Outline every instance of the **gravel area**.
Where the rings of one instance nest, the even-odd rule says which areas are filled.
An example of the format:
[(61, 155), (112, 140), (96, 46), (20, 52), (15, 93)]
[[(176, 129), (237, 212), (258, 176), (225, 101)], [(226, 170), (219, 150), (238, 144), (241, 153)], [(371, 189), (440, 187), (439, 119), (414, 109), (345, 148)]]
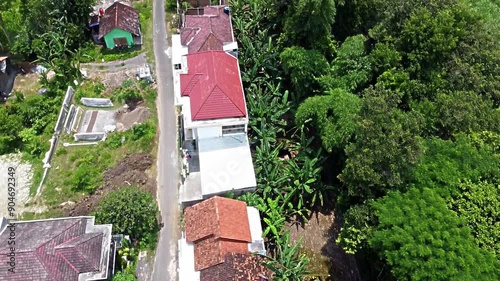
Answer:
[(15, 204), (16, 215), (20, 215), (25, 210), (24, 205), (29, 199), (29, 193), (32, 182), (32, 177), (33, 177), (31, 164), (21, 160), (21, 155), (19, 154), (0, 155), (0, 216), (8, 217), (10, 218), (8, 210), (8, 191), (9, 167), (14, 167), (16, 170), (14, 175), (16, 186)]

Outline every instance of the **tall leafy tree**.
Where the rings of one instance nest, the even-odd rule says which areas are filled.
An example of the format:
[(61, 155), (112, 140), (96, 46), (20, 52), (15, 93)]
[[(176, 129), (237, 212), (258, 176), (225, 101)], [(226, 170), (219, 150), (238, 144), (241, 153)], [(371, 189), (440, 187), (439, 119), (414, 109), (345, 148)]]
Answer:
[(296, 0), (289, 3), (285, 15), (283, 32), (280, 39), (284, 46), (300, 46), (309, 49), (321, 50), (323, 54), (328, 55), (333, 49), (331, 30), (333, 25), (336, 12), (335, 4), (335, 0)]
[(443, 137), (448, 138), (455, 134), (460, 132), (481, 131), (487, 131), (500, 132), (500, 111), (494, 109), (493, 103), (489, 98), (481, 96), (476, 93), (459, 91), (446, 94), (438, 94), (436, 100), (436, 109), (438, 114), (437, 127)]
[(361, 99), (357, 96), (340, 89), (332, 90), (326, 95), (311, 97), (305, 100), (298, 109), (296, 115), (296, 120), (297, 124), (304, 124), (309, 120), (311, 120), (316, 131), (319, 135), (324, 148), (329, 152), (335, 149), (343, 149), (348, 144), (352, 137), (356, 128), (356, 121), (361, 105)]
[(98, 208), (94, 214), (96, 218), (96, 223), (109, 223), (113, 224), (113, 232), (129, 235), (136, 241), (143, 240), (143, 241), (152, 242), (151, 240), (159, 229), (158, 220), (157, 222), (158, 208), (155, 200), (149, 193), (132, 186), (128, 186), (108, 194), (99, 204)]
[(387, 190), (403, 187), (407, 181), (408, 174), (418, 161), (421, 153), (421, 141), (419, 137), (420, 115), (404, 112), (396, 107), (401, 102), (397, 93), (383, 90), (369, 89), (365, 94), (362, 103), (355, 133), (355, 140), (345, 148), (347, 158), (346, 165), (339, 177), (347, 186), (349, 195), (361, 198), (376, 198), (385, 194)]
[(458, 193), (457, 188), (461, 181), (469, 180), (476, 184), (481, 180), (494, 180), (500, 177), (500, 158), (494, 154), (492, 150), (489, 146), (485, 145), (477, 147), (464, 135), (457, 135), (455, 141), (447, 140), (443, 140), (436, 138), (429, 139), (424, 142), (425, 152), (422, 157), (421, 161), (412, 172), (412, 184), (421, 187), (426, 187), (438, 190), (441, 195), (447, 198), (451, 195)]
[(500, 245), (497, 240), (500, 236), (500, 221), (497, 219), (500, 218), (500, 188), (498, 183), (489, 183), (484, 181), (476, 183), (467, 180), (457, 186), (459, 191), (451, 201), (452, 210), (456, 211), (458, 215), (466, 221), (471, 230), (476, 242), (480, 247), (494, 253), (500, 259)]
[(340, 47), (334, 60), (333, 60), (330, 73), (320, 79), (324, 89), (331, 89), (340, 88), (348, 91), (353, 92), (365, 85), (370, 80), (372, 68), (370, 62), (370, 60), (365, 51), (365, 42), (366, 38), (362, 35), (358, 35), (347, 38), (345, 42)]
[(319, 91), (319, 84), (317, 78), (328, 72), (329, 64), (323, 55), (319, 52), (315, 50), (307, 50), (301, 47), (295, 47), (286, 48), (280, 55), (280, 57), (285, 74), (289, 76), (293, 88), (292, 93), (294, 93), (292, 96), (296, 104), (306, 97), (311, 96)]
[(369, 240), (371, 246), (375, 248), (391, 267), (392, 274), (399, 280), (410, 280), (414, 281), (427, 280), (443, 281), (474, 280), (498, 280), (500, 276), (499, 264), (493, 255), (481, 249), (476, 245), (464, 220), (460, 219), (454, 212), (448, 209), (444, 200), (435, 192), (427, 188), (421, 189), (410, 189), (407, 193), (393, 192), (373, 204), (379, 223), (372, 236)]

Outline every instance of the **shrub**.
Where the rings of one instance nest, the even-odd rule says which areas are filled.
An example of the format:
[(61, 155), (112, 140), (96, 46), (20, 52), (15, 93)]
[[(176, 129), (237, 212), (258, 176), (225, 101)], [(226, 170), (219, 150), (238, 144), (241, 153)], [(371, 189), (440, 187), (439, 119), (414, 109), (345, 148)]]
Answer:
[(127, 271), (125, 272), (119, 272), (115, 275), (113, 276), (112, 281), (136, 281), (137, 279), (133, 273)]
[(109, 135), (104, 143), (103, 143), (105, 147), (112, 149), (116, 149), (122, 146), (122, 139), (125, 135), (122, 133), (114, 133), (110, 135)]
[(168, 11), (175, 11), (177, 8), (177, 1), (175, 0), (166, 0), (165, 10)]
[(57, 156), (66, 155), (68, 153), (67, 149), (63, 148), (61, 148), (57, 150), (56, 151), (55, 155)]
[(102, 176), (100, 171), (92, 164), (82, 163), (75, 169), (69, 183), (72, 185), (73, 190), (78, 191), (83, 191), (88, 193), (92, 193), (96, 190), (99, 185)]
[(113, 229), (114, 233), (119, 233), (129, 235), (134, 242), (139, 242), (146, 244), (150, 244), (154, 243), (159, 226), (157, 219), (158, 209), (155, 199), (149, 193), (132, 186), (128, 186), (113, 192), (104, 197), (100, 203), (97, 210), (94, 214), (96, 218), (97, 223), (109, 223), (113, 224)]

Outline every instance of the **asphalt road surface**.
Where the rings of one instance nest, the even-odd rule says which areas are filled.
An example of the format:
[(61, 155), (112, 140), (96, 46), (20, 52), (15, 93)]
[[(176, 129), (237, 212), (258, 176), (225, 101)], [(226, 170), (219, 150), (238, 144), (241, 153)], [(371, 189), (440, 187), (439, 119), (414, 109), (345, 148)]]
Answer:
[(156, 79), (158, 87), (158, 94), (157, 105), (159, 121), (159, 129), (160, 133), (159, 140), (157, 180), (158, 186), (157, 194), (159, 206), (162, 218), (163, 227), (160, 232), (159, 242), (157, 248), (155, 262), (153, 270), (153, 281), (173, 281), (177, 280), (177, 264), (176, 260), (177, 254), (178, 224), (178, 193), (179, 173), (176, 120), (176, 112), (174, 104), (174, 93), (173, 88), (172, 65), (168, 53), (167, 33), (165, 19), (164, 0), (154, 0), (153, 7), (153, 22), (154, 26), (153, 31), (154, 48), (156, 67)]

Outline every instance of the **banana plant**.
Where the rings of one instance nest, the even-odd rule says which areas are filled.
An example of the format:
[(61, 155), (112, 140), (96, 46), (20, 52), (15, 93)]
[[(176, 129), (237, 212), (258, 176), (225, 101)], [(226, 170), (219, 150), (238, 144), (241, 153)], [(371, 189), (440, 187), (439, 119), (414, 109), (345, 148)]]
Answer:
[(283, 235), (279, 237), (277, 245), (277, 256), (273, 258), (269, 257), (264, 263), (267, 268), (273, 272), (273, 280), (280, 281), (303, 280), (304, 277), (309, 274), (307, 267), (310, 261), (305, 255), (300, 253), (300, 246), (302, 241), (302, 237), (297, 243), (293, 243), (290, 238), (290, 234), (287, 230)]

